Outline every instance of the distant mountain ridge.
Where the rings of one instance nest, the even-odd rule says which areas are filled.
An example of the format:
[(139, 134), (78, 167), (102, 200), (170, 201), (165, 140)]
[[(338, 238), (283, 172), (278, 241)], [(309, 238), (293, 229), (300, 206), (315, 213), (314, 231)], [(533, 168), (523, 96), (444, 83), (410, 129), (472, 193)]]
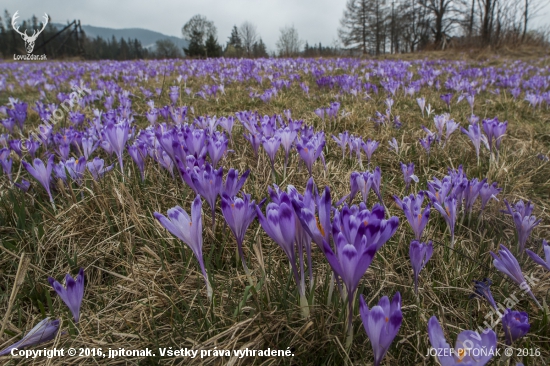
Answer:
[[(148, 49), (153, 50), (157, 40), (168, 39), (176, 44), (180, 50), (188, 47), (189, 42), (185, 39), (172, 36), (165, 35), (161, 33), (141, 28), (130, 28), (118, 29), (99, 27), (88, 25), (82, 25), (82, 29), (85, 33), (87, 37), (92, 38), (100, 37), (106, 40), (110, 39), (114, 36), (118, 41), (120, 38), (129, 39), (127, 38), (138, 39), (141, 43), (143, 47)], [(58, 23), (52, 23), (53, 26), (61, 30), (66, 25)]]

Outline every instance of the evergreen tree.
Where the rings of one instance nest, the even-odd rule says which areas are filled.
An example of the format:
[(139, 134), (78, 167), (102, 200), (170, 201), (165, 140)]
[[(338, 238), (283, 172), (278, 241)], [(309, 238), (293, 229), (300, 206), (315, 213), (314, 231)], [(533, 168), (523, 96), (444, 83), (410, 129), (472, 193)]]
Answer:
[(262, 39), (261, 38), (256, 42), (254, 43), (253, 48), (253, 56), (258, 58), (259, 57), (268, 57), (268, 55), (266, 47)]
[(201, 43), (202, 38), (202, 34), (200, 34), (200, 32), (195, 30), (191, 33), (188, 47), (183, 49), (186, 55), (186, 56), (193, 57), (198, 57), (205, 56), (205, 46)]
[(206, 53), (205, 56), (208, 57), (220, 57), (221, 55), (222, 50), (216, 39), (213, 34), (210, 34), (206, 41), (205, 46)]

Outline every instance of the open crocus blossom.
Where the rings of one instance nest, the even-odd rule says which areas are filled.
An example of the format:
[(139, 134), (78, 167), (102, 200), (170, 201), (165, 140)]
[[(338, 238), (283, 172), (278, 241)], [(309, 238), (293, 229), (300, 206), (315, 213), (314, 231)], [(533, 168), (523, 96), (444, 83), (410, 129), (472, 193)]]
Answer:
[(51, 174), (53, 169), (53, 165), (54, 155), (50, 155), (46, 165), (44, 165), (43, 161), (37, 158), (33, 160), (33, 165), (29, 164), (24, 160), (21, 162), (26, 169), (44, 188), (48, 194), (50, 201), (55, 209), (55, 206), (51, 192), (50, 188), (50, 184)]
[(409, 252), (411, 263), (413, 270), (414, 277), (415, 293), (418, 294), (418, 276), (420, 271), (424, 267), (431, 257), (433, 253), (433, 244), (431, 240), (427, 243), (421, 243), (417, 240), (413, 240), (410, 245)]
[(387, 296), (382, 297), (377, 305), (370, 310), (362, 295), (360, 297), (360, 306), (359, 310), (364, 328), (370, 340), (373, 349), (374, 357), (374, 366), (379, 366), (393, 341), (399, 331), (403, 318), (401, 307), (401, 297), (398, 291), (390, 302)]
[(528, 315), (526, 312), (512, 311), (511, 309), (507, 309), (502, 319), (502, 325), (504, 330), (505, 336), (506, 345), (511, 346), (513, 342), (522, 337), (526, 335), (529, 331), (530, 327)]
[(162, 226), (189, 246), (199, 263), (200, 268), (203, 275), (207, 290), (208, 299), (212, 301), (212, 290), (205, 267), (202, 252), (203, 241), (202, 230), (202, 202), (199, 194), (197, 195), (193, 202), (191, 210), (191, 218), (180, 206), (176, 206), (168, 210), (168, 218), (158, 212), (154, 212), (154, 217), (159, 221)]
[(542, 244), (545, 257), (545, 261), (535, 253), (532, 251), (526, 248), (526, 252), (532, 260), (536, 263), (540, 265), (549, 271), (550, 271), (550, 246), (547, 241), (543, 239)]
[(495, 332), (490, 329), (486, 329), (480, 334), (471, 330), (462, 331), (457, 338), (455, 347), (453, 348), (447, 343), (441, 326), (436, 317), (432, 316), (428, 322), (428, 332), (429, 338), (432, 348), (436, 351), (437, 357), (442, 366), (469, 365), (483, 366), (488, 363), (495, 354), (497, 341)]
[(412, 194), (404, 197), (402, 201), (395, 195), (394, 198), (396, 203), (403, 211), (415, 235), (415, 240), (421, 240), (423, 231), (428, 222), (430, 211), (430, 203), (422, 211), (422, 204), (426, 193), (421, 192), (416, 195)]
[(505, 246), (501, 244), (499, 249), (498, 255), (492, 252), (490, 252), (494, 259), (493, 262), (494, 266), (500, 271), (505, 274), (520, 287), (523, 291), (527, 292), (540, 308), (542, 308), (538, 301), (532, 292), (524, 277), (519, 264), (517, 260), (509, 250)]
[(80, 314), (80, 309), (84, 293), (84, 271), (81, 267), (75, 281), (70, 274), (66, 274), (65, 281), (65, 288), (57, 281), (53, 278), (49, 276), (48, 281), (72, 313), (75, 323), (78, 323)]
[(518, 238), (518, 242), (519, 250), (523, 252), (529, 236), (533, 228), (537, 226), (541, 222), (541, 218), (537, 220), (535, 216), (531, 215), (533, 210), (534, 206), (529, 200), (526, 204), (521, 200), (511, 207), (507, 200), (504, 200), (507, 210), (503, 211), (504, 213), (512, 216), (515, 225)]
[(9, 355), (13, 349), (21, 349), (40, 344), (46, 342), (55, 338), (59, 329), (60, 324), (60, 320), (56, 319), (54, 320), (48, 317), (39, 322), (36, 326), (31, 329), (21, 340), (4, 349), (0, 351), (0, 356)]

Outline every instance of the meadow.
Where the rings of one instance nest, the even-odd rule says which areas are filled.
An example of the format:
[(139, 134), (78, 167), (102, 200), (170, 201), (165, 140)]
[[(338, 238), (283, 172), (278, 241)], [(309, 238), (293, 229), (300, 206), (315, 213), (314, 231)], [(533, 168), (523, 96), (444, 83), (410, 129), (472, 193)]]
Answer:
[[(489, 58), (484, 60), (236, 59), (69, 62), (0, 62), (0, 310), (1, 314), (0, 349), (4, 363), (99, 364), (309, 365), (438, 364), (438, 356), (426, 356), (431, 348), (452, 350), (450, 356), (439, 358), (440, 364), (541, 365), (550, 363), (550, 247), (543, 240), (550, 240), (550, 59)], [(21, 359), (10, 355), (10, 346), (23, 339), (18, 348), (51, 349), (153, 350), (154, 355), (109, 358), (91, 354), (81, 357)], [(238, 357), (233, 350), (288, 350), (287, 355)], [(200, 351), (195, 358), (161, 356), (159, 349)], [(223, 350), (222, 355), (200, 357), (201, 350)], [(470, 355), (468, 349), (490, 350), (490, 356)], [(508, 345), (515, 350), (510, 358), (503, 354)], [(33, 335), (23, 337), (38, 324)]]

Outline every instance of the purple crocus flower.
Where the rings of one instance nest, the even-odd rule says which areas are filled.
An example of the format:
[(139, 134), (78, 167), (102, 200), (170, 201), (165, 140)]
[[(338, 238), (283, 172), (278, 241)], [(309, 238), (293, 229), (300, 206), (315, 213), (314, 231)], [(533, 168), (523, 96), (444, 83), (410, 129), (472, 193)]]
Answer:
[(205, 267), (202, 252), (203, 241), (202, 228), (202, 201), (198, 194), (193, 202), (191, 209), (191, 217), (179, 206), (175, 206), (167, 211), (168, 218), (158, 212), (154, 212), (154, 217), (159, 221), (162, 226), (189, 246), (199, 263), (200, 268), (203, 275), (207, 290), (207, 298), (212, 301), (212, 290)]
[(307, 316), (309, 312), (307, 305), (307, 300), (305, 296), (305, 290), (301, 285), (300, 277), (296, 263), (296, 257), (294, 245), (296, 237), (296, 217), (292, 207), (291, 201), (287, 193), (280, 191), (277, 198), (278, 202), (270, 202), (266, 208), (266, 215), (264, 216), (260, 208), (257, 205), (256, 210), (258, 219), (262, 227), (269, 237), (273, 240), (282, 248), (289, 260), (300, 297), (300, 302), (304, 316)]
[(423, 231), (428, 222), (431, 206), (429, 203), (423, 211), (421, 207), (426, 193), (421, 191), (418, 195), (411, 194), (410, 196), (405, 196), (402, 201), (395, 195), (394, 198), (396, 203), (403, 211), (415, 235), (416, 240), (421, 240)]
[(208, 137), (207, 150), (211, 160), (214, 167), (216, 167), (220, 159), (222, 158), (226, 151), (228, 146), (228, 140), (225, 134), (224, 134), (217, 131)]
[(413, 240), (410, 245), (409, 252), (410, 259), (413, 270), (414, 278), (415, 292), (418, 296), (418, 279), (419, 273), (429, 260), (433, 253), (433, 244), (431, 240), (426, 243), (422, 243), (417, 240)]
[(237, 243), (238, 251), (240, 257), (246, 274), (250, 277), (250, 274), (247, 266), (242, 247), (244, 240), (244, 236), (247, 229), (257, 215), (256, 210), (256, 205), (254, 200), (251, 200), (250, 195), (246, 194), (243, 194), (243, 198), (235, 197), (230, 197), (226, 195), (222, 196), (221, 201), (221, 207), (223, 216), (236, 239)]
[(394, 136), (389, 142), (388, 140), (388, 142), (390, 146), (390, 150), (394, 151), (395, 153), (399, 155), (399, 146), (397, 141)]
[(49, 156), (46, 167), (43, 162), (43, 161), (38, 158), (34, 159), (33, 165), (29, 164), (24, 160), (22, 160), (22, 163), (25, 168), (44, 188), (49, 195), (50, 201), (55, 208), (54, 200), (53, 199), (50, 188), (50, 181), (53, 168), (54, 155)]
[(116, 154), (118, 158), (121, 171), (122, 174), (124, 174), (123, 165), (123, 153), (126, 146), (126, 143), (129, 137), (130, 127), (128, 121), (124, 121), (116, 124), (108, 124), (103, 130), (105, 139), (109, 142), (113, 150)]
[(215, 226), (215, 216), (216, 200), (222, 189), (223, 173), (223, 166), (216, 170), (207, 162), (203, 168), (204, 169), (195, 169), (191, 175), (191, 179), (196, 190), (208, 203), (211, 209), (212, 225)]
[(98, 180), (107, 172), (113, 169), (113, 165), (112, 165), (105, 167), (104, 160), (96, 156), (93, 160), (86, 163), (86, 166), (88, 170), (91, 174), (94, 180)]
[(84, 293), (84, 271), (81, 267), (75, 280), (70, 274), (66, 274), (65, 281), (65, 287), (64, 287), (52, 277), (48, 277), (48, 281), (53, 288), (72, 313), (75, 323), (78, 323), (80, 314), (80, 310)]
[(490, 199), (492, 198), (498, 201), (496, 197), (496, 195), (502, 191), (502, 188), (497, 188), (497, 182), (493, 182), (490, 186), (486, 181), (481, 188), (479, 192), (480, 198), (481, 196), (481, 207), (480, 211), (483, 211)]
[(469, 137), (473, 144), (476, 152), (477, 160), (479, 166), (479, 160), (480, 148), (482, 141), (489, 150), (488, 142), (487, 141), (487, 137), (481, 133), (481, 130), (478, 124), (470, 124), (467, 130), (461, 127), (461, 131)]
[(367, 156), (368, 164), (370, 165), (371, 158), (374, 151), (378, 148), (379, 144), (377, 141), (368, 139), (367, 142), (365, 142), (361, 141), (361, 146), (365, 152)]
[(274, 171), (274, 166), (275, 158), (277, 151), (278, 151), (281, 144), (281, 138), (277, 136), (273, 136), (269, 138), (262, 137), (262, 143), (265, 150), (270, 160), (271, 166)]
[(359, 310), (364, 328), (370, 340), (373, 349), (374, 357), (374, 366), (379, 366), (381, 362), (399, 331), (403, 318), (401, 307), (401, 296), (397, 291), (390, 302), (387, 296), (382, 297), (377, 305), (370, 310), (364, 299), (363, 295), (360, 296), (360, 306)]
[(504, 245), (500, 244), (500, 249), (498, 255), (492, 252), (490, 252), (494, 259), (493, 264), (499, 271), (505, 274), (520, 287), (523, 291), (527, 292), (540, 308), (542, 308), (538, 301), (532, 292), (524, 277), (520, 266), (517, 260), (514, 256)]
[(471, 295), (470, 298), (477, 297), (475, 296), (485, 298), (494, 309), (498, 311), (497, 306), (490, 289), (492, 282), (489, 278), (485, 278), (483, 281), (474, 280), (474, 294)]
[(501, 148), (500, 147), (501, 140), (505, 133), (507, 128), (508, 123), (507, 121), (503, 122), (499, 122), (498, 118), (496, 117), (493, 119), (484, 119), (482, 122), (483, 129), (487, 137), (490, 152), (494, 151), (493, 150), (493, 140), (495, 140), (494, 144), (497, 151)]
[(60, 325), (60, 320), (58, 319), (53, 320), (48, 317), (39, 322), (36, 326), (31, 329), (21, 340), (15, 343), (0, 351), (0, 356), (4, 356), (10, 354), (13, 349), (21, 349), (40, 344), (46, 342), (55, 338), (59, 329)]
[(12, 168), (13, 160), (9, 158), (10, 156), (10, 150), (7, 148), (4, 148), (0, 149), (0, 165), (2, 168), (3, 173), (7, 175), (9, 180), (12, 181), (12, 172), (11, 174)]
[(410, 163), (406, 165), (400, 162), (400, 166), (404, 176), (404, 180), (406, 184), (405, 190), (408, 191), (408, 190), (410, 186), (411, 180), (417, 183), (418, 183), (419, 179), (418, 178), (414, 173), (414, 163)]
[(428, 156), (429, 156), (431, 148), (431, 146), (435, 140), (435, 138), (431, 135), (429, 135), (422, 139), (419, 140), (421, 145), (425, 150)]
[(246, 170), (239, 179), (238, 171), (232, 168), (228, 171), (225, 182), (223, 186), (222, 195), (226, 195), (230, 197), (235, 197), (242, 188), (248, 177), (250, 173), (250, 170)]
[(424, 117), (424, 111), (426, 103), (426, 101), (424, 97), (421, 97), (416, 99), (417, 103), (420, 108), (422, 113), (422, 117)]
[(67, 177), (65, 169), (65, 166), (63, 162), (60, 162), (57, 164), (54, 163), (53, 168), (53, 173), (56, 179), (61, 179), (64, 184), (67, 184)]
[(529, 331), (530, 327), (528, 315), (526, 312), (514, 311), (507, 309), (502, 319), (502, 324), (504, 331), (505, 335), (505, 339), (506, 345), (511, 346), (513, 342), (522, 337), (526, 335)]
[(333, 135), (332, 136), (333, 139), (336, 143), (342, 150), (342, 159), (344, 159), (347, 145), (348, 145), (349, 141), (349, 135), (348, 131), (344, 131), (343, 133), (339, 133), (337, 137)]
[(79, 159), (72, 158), (68, 159), (64, 164), (64, 168), (66, 169), (70, 176), (72, 180), (76, 182), (79, 186), (82, 182), (83, 177), (86, 169), (86, 160), (82, 155)]
[(27, 192), (30, 188), (30, 182), (24, 179), (22, 179), (20, 183), (16, 182), (13, 184), (19, 189), (24, 192)]
[(1, 123), (12, 135), (14, 131), (15, 122), (15, 119), (10, 117), (2, 120)]
[(512, 216), (515, 225), (518, 238), (518, 244), (520, 252), (523, 252), (529, 236), (533, 228), (537, 226), (541, 222), (541, 218), (537, 220), (535, 216), (531, 214), (533, 210), (534, 206), (530, 201), (525, 204), (522, 200), (516, 203), (513, 207), (509, 204), (506, 198), (504, 201), (508, 209), (504, 211), (501, 211)]
[(445, 220), (450, 230), (451, 238), (450, 243), (450, 247), (454, 249), (454, 234), (457, 215), (457, 199), (452, 196), (447, 196), (442, 204), (436, 201), (433, 202), (434, 207), (438, 210)]
[(128, 152), (129, 154), (138, 167), (139, 171), (140, 171), (141, 179), (143, 182), (145, 180), (145, 176), (144, 172), (145, 168), (145, 157), (147, 156), (146, 147), (144, 146), (140, 147), (137, 143), (133, 143), (135, 144), (127, 146)]
[(251, 144), (255, 155), (257, 156), (258, 154), (258, 150), (261, 143), (261, 136), (258, 134), (260, 133), (249, 133), (244, 135), (245, 139), (247, 139)]
[(526, 252), (531, 259), (536, 263), (540, 265), (549, 271), (550, 271), (550, 246), (547, 241), (543, 239), (542, 243), (544, 255), (545, 255), (545, 260), (544, 260), (535, 253), (532, 251), (526, 248)]
[(451, 109), (450, 104), (451, 106), (451, 102), (453, 95), (452, 93), (447, 93), (449, 94), (444, 94), (440, 96), (441, 100), (443, 100), (446, 104), (449, 110)]
[(17, 102), (13, 102), (13, 109), (8, 109), (7, 112), (9, 117), (14, 118), (14, 119), (17, 123), (21, 131), (23, 131), (23, 125), (27, 118), (27, 111), (28, 107), (27, 103), (23, 102), (15, 101)]
[[(467, 330), (463, 331), (458, 335), (454, 349), (446, 342), (445, 336), (438, 320), (434, 315), (428, 320), (428, 334), (432, 348), (437, 351), (437, 357), (440, 363), (445, 366), (460, 365), (477, 365), (482, 366), (488, 363), (495, 353), (497, 342), (495, 331), (487, 329), (480, 334), (471, 330)], [(478, 351), (473, 352), (474, 349)]]
[(355, 206), (349, 207), (345, 205), (341, 211), (335, 210), (332, 228), (333, 236), (336, 246), (336, 252), (331, 248), (327, 242), (323, 239), (323, 251), (329, 263), (336, 274), (341, 277), (347, 291), (348, 307), (348, 344), (353, 336), (351, 320), (354, 296), (360, 280), (370, 265), (376, 252), (394, 235), (397, 229), (399, 220), (396, 216), (384, 221), (384, 208), (378, 204), (373, 207), (372, 211), (367, 210), (365, 205), (361, 204), (359, 208)]
[(323, 132), (319, 132), (309, 139), (303, 138), (297, 142), (297, 150), (300, 156), (306, 165), (310, 176), (312, 176), (312, 167), (314, 162), (322, 155), (322, 151), (325, 145), (325, 138)]
[(295, 142), (297, 136), (297, 132), (289, 127), (285, 127), (284, 129), (279, 129), (275, 134), (279, 137), (284, 150), (285, 150), (285, 170), (287, 165), (289, 153), (291, 149)]
[(40, 141), (36, 140), (31, 137), (23, 143), (26, 150), (28, 151), (32, 158), (35, 158), (36, 151), (37, 151), (41, 144)]
[(372, 180), (368, 171), (363, 173), (357, 172), (352, 172), (350, 178), (350, 185), (351, 191), (349, 197), (349, 203), (353, 200), (357, 193), (360, 192), (362, 197), (363, 202), (366, 204), (368, 199), (368, 195), (372, 184)]
[(90, 155), (96, 150), (100, 143), (99, 141), (94, 141), (93, 137), (82, 137), (81, 143), (82, 145), (82, 150), (83, 154), (86, 159), (89, 159)]

